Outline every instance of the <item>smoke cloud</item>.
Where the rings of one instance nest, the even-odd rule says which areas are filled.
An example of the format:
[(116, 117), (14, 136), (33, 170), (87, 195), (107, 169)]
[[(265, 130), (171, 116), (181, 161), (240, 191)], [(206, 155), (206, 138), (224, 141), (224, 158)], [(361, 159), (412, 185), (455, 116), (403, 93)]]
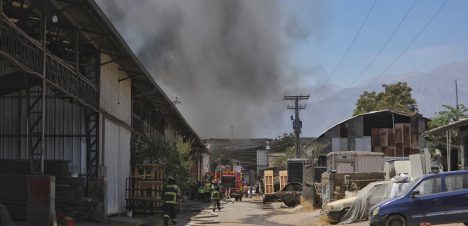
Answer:
[[(290, 49), (297, 43), (310, 38), (319, 39), (324, 28), (310, 21), (311, 26), (304, 26), (300, 24), (297, 17), (282, 6), (282, 2), (270, 0), (243, 1), (225, 0), (154, 0), (130, 1), (126, 0), (112, 1), (99, 0), (98, 3), (118, 29), (161, 87), (173, 98), (176, 94), (182, 102), (178, 107), (184, 116), (201, 137), (226, 138), (230, 136), (230, 125), (234, 126), (234, 138), (259, 137), (271, 137), (290, 131), (289, 111), (285, 108), (288, 103), (282, 100), (283, 95), (306, 94), (316, 92), (309, 84), (324, 76), (323, 68), (312, 63), (308, 68), (295, 68), (292, 62)], [(318, 13), (321, 7), (313, 4), (310, 13), (324, 17), (323, 13)], [(323, 17), (316, 22), (322, 25)]]

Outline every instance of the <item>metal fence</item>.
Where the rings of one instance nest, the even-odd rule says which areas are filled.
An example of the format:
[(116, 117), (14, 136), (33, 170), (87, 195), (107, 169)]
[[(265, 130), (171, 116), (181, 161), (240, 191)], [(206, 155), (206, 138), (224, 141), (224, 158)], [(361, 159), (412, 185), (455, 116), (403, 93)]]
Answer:
[(51, 53), (47, 51), (46, 68), (46, 77), (43, 76), (43, 71), (44, 51), (42, 44), (31, 38), (20, 29), (5, 18), (0, 17), (0, 55), (8, 59), (13, 62), (24, 71), (42, 78), (55, 88), (74, 98), (83, 104), (97, 109), (99, 105), (98, 92), (98, 88), (84, 76), (79, 73), (65, 62)]

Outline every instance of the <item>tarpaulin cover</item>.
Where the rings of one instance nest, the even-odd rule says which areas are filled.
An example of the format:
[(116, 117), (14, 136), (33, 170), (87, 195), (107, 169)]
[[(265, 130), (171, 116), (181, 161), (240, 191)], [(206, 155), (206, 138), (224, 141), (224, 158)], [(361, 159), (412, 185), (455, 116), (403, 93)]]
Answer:
[(357, 198), (352, 205), (347, 213), (342, 217), (340, 224), (347, 224), (359, 221), (368, 219), (369, 211), (370, 207), (384, 200), (395, 197), (397, 195), (408, 185), (409, 181), (406, 175), (402, 177), (398, 176), (394, 178), (390, 181), (385, 181), (375, 182), (371, 183), (362, 189), (356, 194)]

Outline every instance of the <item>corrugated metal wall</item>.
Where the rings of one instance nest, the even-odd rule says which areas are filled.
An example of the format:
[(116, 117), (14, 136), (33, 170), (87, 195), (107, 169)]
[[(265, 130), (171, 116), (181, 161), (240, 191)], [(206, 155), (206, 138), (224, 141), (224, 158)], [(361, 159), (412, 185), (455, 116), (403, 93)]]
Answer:
[[(131, 132), (126, 128), (108, 119), (104, 119), (104, 127), (102, 132), (104, 139), (103, 162), (106, 168), (105, 180), (106, 184), (106, 214), (111, 215), (121, 213), (125, 211), (125, 192), (126, 180), (130, 175), (130, 148)], [(109, 63), (101, 67), (100, 92), (101, 107), (108, 113), (130, 125), (131, 125), (131, 112), (132, 108), (131, 95), (131, 81), (124, 72), (120, 71), (116, 63)], [(111, 59), (108, 55), (102, 53), (101, 57), (103, 62)]]
[(268, 167), (268, 163), (267, 152), (266, 150), (257, 150), (257, 165), (263, 167)]
[(107, 214), (117, 214), (125, 211), (125, 183), (130, 174), (130, 131), (106, 119), (105, 122), (105, 139), (104, 150), (104, 163), (106, 167), (106, 174), (105, 178), (107, 189), (106, 196), (107, 210)]
[[(71, 173), (86, 173), (86, 143), (84, 128), (84, 110), (82, 106), (75, 105), (58, 98), (54, 97), (52, 91), (49, 90), (46, 102), (46, 141), (45, 160), (67, 160), (71, 161), (70, 168)], [(26, 149), (27, 133), (26, 120), (27, 122), (27, 110), (25, 94), (20, 92), (0, 97), (0, 159), (28, 159), (28, 153)]]

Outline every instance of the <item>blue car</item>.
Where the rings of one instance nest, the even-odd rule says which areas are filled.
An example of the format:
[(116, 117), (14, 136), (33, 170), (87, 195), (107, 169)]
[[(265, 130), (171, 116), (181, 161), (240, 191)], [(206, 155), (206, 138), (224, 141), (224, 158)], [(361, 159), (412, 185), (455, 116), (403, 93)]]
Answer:
[(416, 179), (408, 185), (406, 189), (401, 192), (399, 196), (379, 203), (370, 208), (370, 225), (377, 226), (383, 225), (388, 226), (395, 226), (418, 225), (423, 222), (434, 224), (459, 223), (463, 223), (468, 226), (468, 170), (455, 171), (429, 174)]

